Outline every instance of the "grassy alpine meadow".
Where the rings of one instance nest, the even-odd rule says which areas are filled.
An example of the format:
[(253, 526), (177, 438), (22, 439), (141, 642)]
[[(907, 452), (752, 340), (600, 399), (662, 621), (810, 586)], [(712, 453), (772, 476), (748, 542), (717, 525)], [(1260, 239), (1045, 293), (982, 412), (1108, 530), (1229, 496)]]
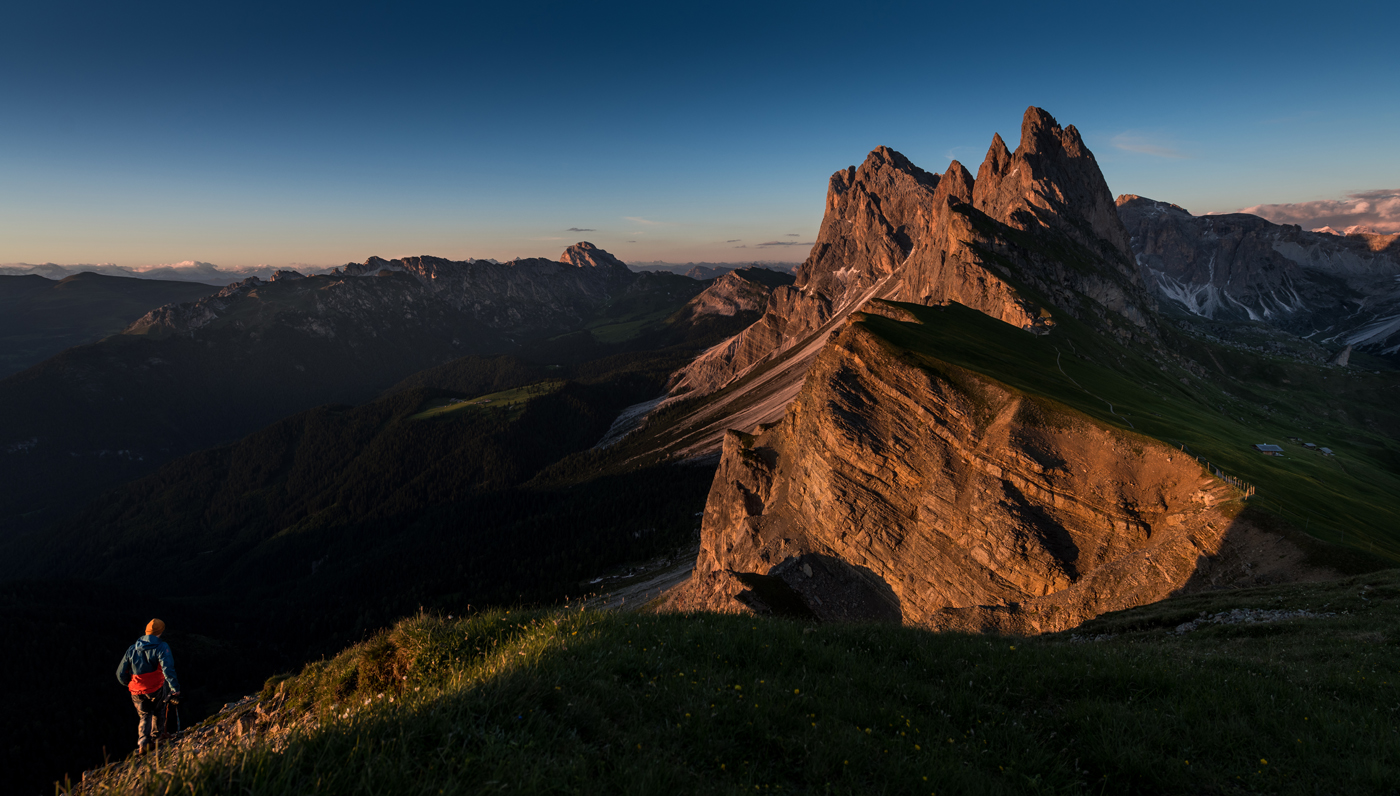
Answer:
[(155, 758), (120, 764), (84, 784), (83, 791), (182, 794), (689, 793), (1006, 794), (1041, 793), (1392, 793), (1400, 779), (1400, 571), (1390, 570), (1334, 582), (1192, 596), (1101, 617), (1073, 632), (1030, 638), (935, 634), (907, 627), (812, 625), (749, 616), (494, 610), (463, 618), (421, 615), (297, 674), (270, 679), (258, 699), (214, 717)]

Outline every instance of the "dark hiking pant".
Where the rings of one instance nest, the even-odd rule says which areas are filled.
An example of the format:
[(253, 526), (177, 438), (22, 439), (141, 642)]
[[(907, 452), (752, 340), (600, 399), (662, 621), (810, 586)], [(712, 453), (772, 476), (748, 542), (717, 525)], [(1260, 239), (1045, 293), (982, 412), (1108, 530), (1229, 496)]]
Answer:
[(163, 737), (166, 727), (166, 709), (168, 697), (168, 690), (164, 688), (156, 692), (145, 694), (131, 694), (133, 703), (138, 713), (138, 749), (143, 752), (152, 747), (158, 738)]

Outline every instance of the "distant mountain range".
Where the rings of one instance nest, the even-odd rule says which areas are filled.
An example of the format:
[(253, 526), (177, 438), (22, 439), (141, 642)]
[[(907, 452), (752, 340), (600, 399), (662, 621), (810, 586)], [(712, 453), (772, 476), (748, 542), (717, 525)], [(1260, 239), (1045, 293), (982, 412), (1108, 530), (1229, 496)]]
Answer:
[(571, 246), (558, 261), (535, 259), (500, 263), (419, 257), (391, 260), (374, 258), (315, 276), (279, 271), (266, 282), (254, 276), (192, 302), (164, 305), (135, 320), (122, 334), (74, 348), (0, 382), (0, 413), (10, 420), (0, 429), (0, 473), (13, 487), (0, 496), (0, 523), (34, 527), (72, 500), (147, 472), (179, 454), (235, 439), (291, 413), (328, 403), (359, 404), (415, 372), (465, 356), (513, 352), (547, 362), (570, 363), (610, 353), (681, 343), (706, 330), (742, 323), (744, 316), (702, 315), (680, 325), (666, 320), (707, 287), (706, 283), (667, 273), (637, 273), (589, 242)]
[(21, 276), (0, 275), (0, 378), (13, 374), (71, 347), (95, 342), (106, 336), (118, 333), (152, 309), (165, 304), (192, 301), (213, 292), (209, 285), (151, 279), (138, 279), (83, 272), (56, 280), (33, 274)]
[[(52, 279), (60, 279), (80, 273), (92, 273), (110, 276), (174, 281), (195, 282), (208, 285), (224, 285), (252, 277), (268, 279), (281, 268), (273, 266), (223, 267), (200, 261), (186, 261), (180, 263), (137, 267), (108, 264), (75, 264), (63, 265), (50, 263), (40, 264), (16, 263), (0, 264), (0, 275), (37, 275)], [(334, 266), (298, 266), (293, 269), (305, 274), (328, 273)]]
[[(308, 276), (328, 273), (346, 266), (306, 265), (277, 266), (267, 265), (229, 267), (198, 261), (185, 261), (180, 263), (145, 266), (123, 266), (108, 264), (0, 263), (0, 276), (36, 275), (55, 280), (82, 273), (143, 279), (191, 282), (221, 286), (253, 277), (266, 281), (279, 271), (294, 272)], [(627, 267), (632, 270), (677, 273), (700, 279), (714, 278), (728, 271), (743, 268), (758, 267), (792, 274), (798, 263), (782, 261), (753, 261), (716, 263), (706, 262), (671, 263), (664, 261), (630, 262)], [(501, 263), (493, 258), (470, 258), (464, 262)]]
[(628, 263), (631, 269), (641, 271), (656, 271), (682, 274), (697, 279), (707, 279), (716, 278), (730, 271), (746, 268), (759, 268), (791, 274), (799, 264), (794, 262), (767, 261), (735, 262), (704, 262), (670, 263), (662, 261)]
[(1118, 210), (1131, 237), (1131, 248), (1148, 285), (1163, 299), (1163, 308), (1211, 320), (1256, 321), (1336, 349), (1350, 345), (1389, 355), (1400, 353), (1400, 235), (1306, 231), (1295, 225), (1279, 225), (1246, 213), (1194, 216), (1180, 206), (1127, 194), (1118, 198)]

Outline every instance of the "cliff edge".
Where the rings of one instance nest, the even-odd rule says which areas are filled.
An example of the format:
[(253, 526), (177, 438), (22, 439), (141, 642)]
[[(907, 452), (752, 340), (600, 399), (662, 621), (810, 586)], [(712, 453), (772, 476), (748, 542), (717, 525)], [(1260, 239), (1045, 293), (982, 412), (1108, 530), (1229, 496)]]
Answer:
[[(937, 337), (916, 334), (922, 320), (906, 307), (873, 301), (870, 312), (854, 315), (825, 346), (783, 419), (752, 434), (729, 430), (703, 520), (701, 549), (693, 579), (668, 597), (669, 610), (755, 611), (836, 620), (885, 620), (938, 629), (1035, 633), (1068, 629), (1107, 611), (1119, 610), (1198, 590), (1335, 576), (1334, 572), (1308, 564), (1303, 551), (1241, 519), (1242, 494), (1181, 450), (939, 357)], [(965, 328), (975, 315), (952, 308), (921, 313), (953, 313), (946, 326)], [(1059, 360), (1053, 348), (1035, 354)]]

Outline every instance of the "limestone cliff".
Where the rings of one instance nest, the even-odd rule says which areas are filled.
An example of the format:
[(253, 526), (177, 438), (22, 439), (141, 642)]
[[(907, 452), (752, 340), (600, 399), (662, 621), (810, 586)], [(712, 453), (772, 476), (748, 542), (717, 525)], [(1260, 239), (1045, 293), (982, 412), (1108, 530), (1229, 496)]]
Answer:
[(672, 610), (761, 610), (834, 620), (883, 619), (936, 628), (1036, 632), (1066, 629), (1100, 613), (1155, 601), (1182, 590), (1308, 576), (1297, 549), (1234, 520), (1238, 494), (1204, 470), (1193, 457), (1160, 442), (1104, 424), (1053, 400), (1015, 390), (985, 375), (945, 363), (920, 364), (877, 330), (915, 321), (898, 307), (876, 302), (870, 308), (901, 322), (856, 315), (825, 346), (781, 421), (750, 434), (730, 430), (724, 439), (721, 463), (708, 498), (695, 574), (669, 599)]
[(956, 301), (1020, 328), (1048, 328), (1046, 302), (1090, 322), (1150, 335), (1150, 298), (1129, 255), (1127, 235), (1115, 211), (1114, 200), (1093, 157), (1073, 127), (1061, 128), (1048, 113), (1032, 106), (1024, 115), (1020, 146), (1011, 153), (996, 135), (976, 179), (955, 160), (942, 175), (927, 173), (887, 146), (875, 149), (861, 165), (838, 172), (830, 178), (824, 218), (818, 237), (792, 288), (774, 290), (762, 318), (736, 338), (709, 352), (673, 378), (672, 395), (702, 395), (737, 381), (765, 363), (788, 357), (872, 298), (886, 298), (932, 305)]

